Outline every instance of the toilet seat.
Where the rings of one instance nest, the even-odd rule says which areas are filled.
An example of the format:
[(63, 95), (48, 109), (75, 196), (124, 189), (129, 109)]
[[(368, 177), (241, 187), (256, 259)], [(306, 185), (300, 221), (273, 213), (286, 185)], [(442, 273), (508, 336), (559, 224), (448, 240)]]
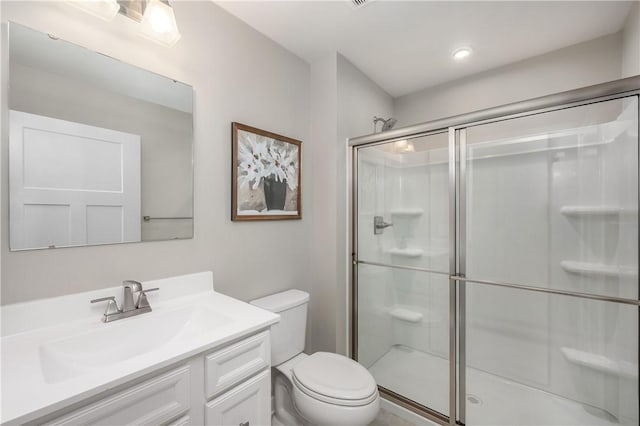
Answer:
[(294, 366), (292, 372), (292, 382), (301, 392), (314, 399), (328, 404), (351, 407), (364, 406), (375, 402), (378, 398), (377, 386), (371, 374), (361, 365), (347, 357), (334, 353), (318, 352), (307, 357)]

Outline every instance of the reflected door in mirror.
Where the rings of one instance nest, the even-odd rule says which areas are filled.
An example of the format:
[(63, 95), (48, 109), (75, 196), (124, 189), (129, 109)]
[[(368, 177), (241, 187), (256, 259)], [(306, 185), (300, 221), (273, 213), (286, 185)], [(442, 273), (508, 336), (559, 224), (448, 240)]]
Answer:
[(11, 221), (10, 228), (11, 250), (141, 241), (140, 136), (132, 134), (16, 111), (10, 111), (10, 209)]

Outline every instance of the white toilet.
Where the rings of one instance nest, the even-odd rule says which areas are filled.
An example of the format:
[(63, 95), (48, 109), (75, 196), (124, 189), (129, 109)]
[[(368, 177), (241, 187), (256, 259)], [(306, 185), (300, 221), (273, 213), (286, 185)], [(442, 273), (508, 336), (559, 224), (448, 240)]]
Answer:
[(309, 297), (308, 293), (298, 290), (290, 290), (252, 301), (251, 304), (279, 314), (281, 318), (280, 322), (271, 328), (271, 357), (273, 378), (274, 412), (273, 425), (291, 426), (296, 425), (365, 425), (371, 422), (378, 414), (380, 399), (374, 378), (365, 368), (356, 362), (342, 355), (324, 352), (319, 352), (309, 355), (303, 354), (306, 330), (307, 308)]

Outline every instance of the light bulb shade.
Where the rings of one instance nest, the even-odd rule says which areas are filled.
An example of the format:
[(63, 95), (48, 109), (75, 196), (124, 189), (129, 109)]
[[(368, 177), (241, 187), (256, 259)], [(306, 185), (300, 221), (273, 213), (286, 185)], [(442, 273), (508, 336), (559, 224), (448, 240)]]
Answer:
[(67, 0), (67, 3), (90, 14), (107, 21), (111, 21), (119, 11), (120, 7), (116, 0)]
[(140, 34), (144, 37), (166, 46), (173, 46), (179, 40), (181, 36), (178, 29), (172, 7), (158, 0), (151, 0), (147, 3), (140, 25)]

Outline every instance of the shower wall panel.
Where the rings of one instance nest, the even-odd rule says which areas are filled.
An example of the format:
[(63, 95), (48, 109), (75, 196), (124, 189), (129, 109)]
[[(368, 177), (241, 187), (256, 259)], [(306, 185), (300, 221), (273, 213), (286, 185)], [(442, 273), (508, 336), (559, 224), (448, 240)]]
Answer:
[[(418, 403), (428, 405), (438, 412), (446, 414), (449, 409), (447, 368), (449, 356), (448, 191), (447, 133), (443, 133), (361, 149), (358, 154), (358, 232), (359, 260), (377, 265), (358, 264), (358, 304), (362, 310), (358, 315), (358, 360), (371, 370), (379, 384), (392, 391), (406, 395)], [(389, 226), (374, 234), (374, 216), (382, 217)]]
[[(388, 315), (388, 308), (390, 304), (391, 292), (389, 285), (393, 278), (393, 271), (379, 268), (360, 266), (358, 272), (359, 278), (367, 286), (358, 295), (359, 316), (358, 314), (358, 361), (368, 368), (385, 354), (392, 345), (392, 329)], [(373, 234), (373, 218), (378, 212), (383, 211), (389, 192), (385, 186), (387, 181), (387, 168), (385, 164), (385, 158), (375, 150), (366, 150), (361, 153), (359, 164), (358, 207), (358, 222), (362, 225), (358, 228), (360, 257), (375, 262), (381, 262), (385, 260), (383, 241)]]
[[(637, 99), (615, 100), (474, 127), (466, 128), (467, 150), (467, 278), (634, 299), (638, 298), (638, 118)], [(470, 283), (467, 287), (467, 367), (485, 371), (581, 403), (593, 413), (593, 419), (633, 424), (638, 418), (638, 308), (606, 302), (526, 292)]]
[[(549, 266), (548, 249), (549, 245), (547, 201), (549, 197), (548, 169), (545, 152), (500, 156), (483, 156), (482, 149), (471, 144), (468, 149), (472, 167), (468, 167), (467, 244), (467, 276), (507, 282), (547, 283)], [(471, 367), (530, 384), (547, 386), (549, 382), (549, 296), (533, 294), (526, 304), (517, 303), (517, 295), (492, 288), (479, 291), (472, 285), (467, 285), (467, 363)]]

